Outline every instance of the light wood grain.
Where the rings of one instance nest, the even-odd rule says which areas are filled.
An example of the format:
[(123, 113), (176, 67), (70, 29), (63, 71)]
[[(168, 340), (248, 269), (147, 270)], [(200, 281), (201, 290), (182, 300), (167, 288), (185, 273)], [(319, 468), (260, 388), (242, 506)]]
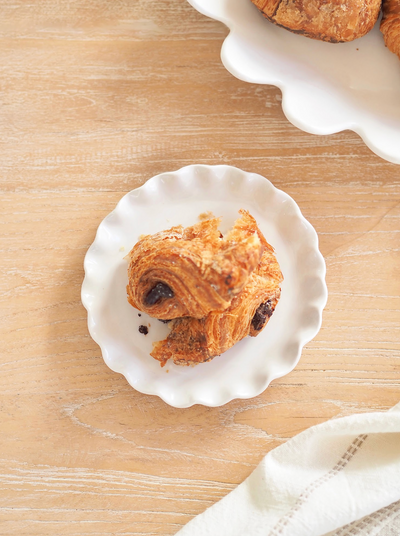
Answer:
[[(334, 417), (392, 407), (400, 398), (400, 167), (387, 163), (370, 152), (356, 134), (348, 132), (318, 138), (295, 129), (284, 117), (278, 88), (248, 84), (233, 78), (221, 65), (219, 51), (228, 30), (221, 24), (201, 16), (183, 0), (106, 2), (102, 0), (52, 1), (3, 0), (0, 7), (0, 184), (1, 194), (0, 291), (2, 348), (0, 366), (0, 535), (172, 535), (192, 517), (228, 493), (249, 474), (267, 452), (309, 426)], [(135, 392), (121, 376), (108, 370), (86, 328), (86, 314), (80, 300), (84, 256), (102, 219), (126, 192), (144, 183), (150, 176), (193, 163), (227, 163), (262, 174), (293, 197), (319, 234), (321, 250), (326, 259), (329, 297), (320, 334), (306, 346), (297, 368), (254, 399), (234, 401), (220, 408), (195, 407), (184, 410), (173, 409), (157, 398)]]

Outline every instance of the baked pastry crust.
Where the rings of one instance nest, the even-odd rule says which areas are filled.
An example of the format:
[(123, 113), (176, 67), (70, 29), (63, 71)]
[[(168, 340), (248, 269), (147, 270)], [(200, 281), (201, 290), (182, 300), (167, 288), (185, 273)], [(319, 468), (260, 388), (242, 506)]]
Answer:
[(212, 218), (187, 228), (179, 226), (142, 238), (129, 253), (128, 282), (127, 290), (129, 303), (136, 308), (158, 319), (168, 320), (188, 316), (199, 319), (204, 317), (211, 311), (223, 311), (229, 307), (233, 298), (241, 292), (250, 275), (259, 263), (264, 247), (256, 222), (246, 210), (240, 210), (241, 216), (235, 223), (231, 230), (224, 239), (218, 229), (220, 218)]
[(351, 41), (364, 35), (371, 30), (378, 18), (382, 0), (257, 0), (251, 0), (259, 9), (267, 19), (276, 24), (295, 33), (301, 34), (311, 38), (335, 43)]
[(384, 37), (384, 41), (388, 49), (400, 58), (400, 0), (384, 0), (382, 5), (383, 17), (380, 25), (380, 29)]
[(233, 299), (229, 308), (222, 312), (212, 311), (204, 319), (182, 318), (173, 321), (171, 332), (167, 338), (154, 344), (151, 354), (163, 367), (170, 358), (176, 365), (195, 365), (209, 360), (227, 350), (246, 336), (256, 336), (264, 329), (278, 302), (281, 291), (280, 287), (283, 277), (272, 247), (261, 237), (265, 248), (258, 267), (251, 275), (247, 283), (241, 293)]

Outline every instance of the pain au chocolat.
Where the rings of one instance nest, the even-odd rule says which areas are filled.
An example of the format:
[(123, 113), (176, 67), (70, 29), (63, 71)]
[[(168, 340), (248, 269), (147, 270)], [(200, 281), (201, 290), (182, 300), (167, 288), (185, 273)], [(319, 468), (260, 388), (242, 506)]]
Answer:
[(378, 18), (381, 6), (381, 0), (251, 0), (268, 20), (292, 32), (311, 38), (334, 43), (351, 41), (363, 36), (371, 30)]
[(242, 291), (249, 277), (259, 264), (264, 247), (260, 232), (254, 219), (247, 211), (240, 210), (241, 216), (235, 223), (231, 231), (224, 238), (218, 229), (220, 218), (211, 218), (186, 228), (179, 226), (141, 238), (128, 255), (128, 300), (131, 305), (157, 319), (168, 320), (183, 317), (202, 319), (212, 311), (224, 311), (230, 306), (233, 299)]
[(224, 352), (248, 335), (255, 337), (263, 330), (273, 313), (280, 297), (281, 290), (280, 286), (283, 277), (272, 247), (259, 232), (264, 250), (258, 266), (250, 276), (242, 291), (233, 299), (229, 308), (222, 312), (212, 311), (204, 318), (198, 319), (188, 317), (177, 319), (172, 322), (171, 331), (167, 339), (154, 344), (151, 354), (163, 367), (170, 358), (176, 365), (195, 365), (208, 361)]
[(395, 54), (400, 58), (400, 0), (384, 0), (382, 6), (383, 15), (380, 26), (380, 29), (384, 37), (385, 43), (389, 50)]

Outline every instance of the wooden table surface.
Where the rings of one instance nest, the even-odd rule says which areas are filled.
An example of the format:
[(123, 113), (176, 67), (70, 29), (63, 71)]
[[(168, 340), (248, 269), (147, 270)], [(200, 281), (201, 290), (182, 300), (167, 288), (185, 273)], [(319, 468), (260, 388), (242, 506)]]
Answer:
[[(320, 137), (301, 132), (287, 121), (281, 109), (281, 93), (277, 88), (239, 82), (223, 68), (218, 54), (228, 29), (198, 13), (184, 0), (120, 0), (116, 1), (92, 0), (2, 0), (0, 8), (0, 74), (1, 264), (0, 535), (170, 535), (245, 479), (268, 451), (310, 426), (338, 416), (389, 408), (400, 400), (400, 167), (381, 160), (352, 131)], [(264, 175), (294, 198), (319, 235), (321, 251), (326, 260), (329, 297), (320, 334), (306, 346), (297, 368), (287, 376), (273, 382), (263, 394), (251, 400), (235, 400), (220, 408), (196, 406), (186, 410), (172, 408), (156, 397), (136, 393), (122, 377), (105, 367), (99, 348), (88, 334), (86, 314), (80, 300), (84, 257), (99, 224), (126, 192), (143, 184), (149, 177), (193, 163), (229, 164)]]

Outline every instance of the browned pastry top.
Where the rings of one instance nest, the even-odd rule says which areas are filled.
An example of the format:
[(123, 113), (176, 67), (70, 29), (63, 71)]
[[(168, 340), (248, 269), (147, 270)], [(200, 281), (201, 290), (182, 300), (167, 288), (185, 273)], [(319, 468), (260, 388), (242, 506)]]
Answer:
[(137, 243), (129, 254), (128, 283), (127, 289), (129, 302), (138, 309), (158, 319), (171, 319), (187, 316), (203, 318), (212, 310), (224, 310), (228, 308), (233, 298), (239, 294), (252, 272), (257, 266), (265, 247), (254, 218), (246, 211), (241, 210), (241, 216), (224, 239), (218, 229), (220, 220), (216, 218), (209, 219), (187, 228), (179, 226), (143, 238)]
[(273, 248), (262, 237), (266, 247), (258, 266), (249, 279), (241, 293), (233, 299), (229, 308), (222, 312), (212, 311), (203, 319), (184, 318), (175, 320), (172, 325), (172, 330), (166, 340), (155, 343), (151, 356), (159, 360), (163, 367), (169, 358), (177, 365), (194, 365), (207, 361), (224, 352), (248, 335), (256, 336), (264, 329), (278, 302), (280, 295), (280, 284), (283, 278), (279, 265), (273, 252)]
[(251, 0), (261, 11), (268, 20), (293, 32), (315, 39), (337, 43), (351, 41), (364, 35), (372, 29), (379, 15), (381, 0)]
[(390, 51), (397, 54), (400, 59), (400, 0), (384, 0), (382, 5), (383, 11), (383, 15), (380, 27), (380, 29), (383, 34), (386, 45)]

